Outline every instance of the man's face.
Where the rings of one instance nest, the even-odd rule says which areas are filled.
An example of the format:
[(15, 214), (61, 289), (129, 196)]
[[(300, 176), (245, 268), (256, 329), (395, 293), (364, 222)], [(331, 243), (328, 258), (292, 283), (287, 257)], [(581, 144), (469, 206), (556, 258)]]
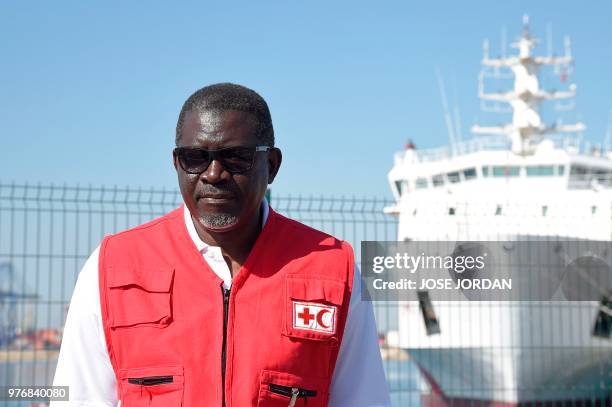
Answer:
[[(268, 184), (272, 182), (280, 165), (280, 151), (273, 150), (268, 152), (256, 152), (252, 169), (244, 173), (232, 174), (225, 169), (219, 161), (215, 160), (201, 174), (189, 174), (182, 169), (175, 154), (174, 165), (177, 172), (181, 193), (187, 207), (194, 218), (201, 226), (210, 231), (226, 231), (236, 229), (256, 216)], [(196, 147), (210, 150), (231, 147), (253, 147), (262, 143), (257, 140), (257, 126), (255, 118), (249, 113), (234, 110), (218, 111), (213, 109), (203, 111), (191, 111), (186, 114), (178, 147)]]

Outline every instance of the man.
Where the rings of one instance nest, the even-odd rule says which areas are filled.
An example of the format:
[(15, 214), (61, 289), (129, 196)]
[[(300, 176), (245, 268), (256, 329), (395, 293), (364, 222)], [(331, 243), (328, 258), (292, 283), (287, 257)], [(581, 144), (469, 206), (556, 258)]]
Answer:
[(78, 278), (67, 317), (54, 385), (69, 385), (71, 406), (110, 406), (119, 402), (124, 406), (312, 406), (390, 406), (378, 345), (371, 303), (360, 300), (360, 281), (350, 245), (275, 213), (264, 198), (267, 185), (273, 181), (281, 165), (281, 151), (274, 146), (274, 133), (267, 103), (256, 92), (241, 86), (227, 83), (208, 86), (195, 92), (185, 103), (179, 115), (173, 161), (185, 205), (164, 216), (130, 230), (106, 237), (88, 260)]

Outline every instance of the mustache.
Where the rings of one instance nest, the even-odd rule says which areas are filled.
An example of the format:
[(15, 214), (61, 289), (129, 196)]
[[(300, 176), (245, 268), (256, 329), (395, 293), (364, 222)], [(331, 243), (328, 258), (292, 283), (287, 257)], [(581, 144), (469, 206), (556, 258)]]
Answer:
[(202, 184), (202, 185), (196, 196), (198, 198), (208, 195), (237, 195), (236, 189), (229, 184)]

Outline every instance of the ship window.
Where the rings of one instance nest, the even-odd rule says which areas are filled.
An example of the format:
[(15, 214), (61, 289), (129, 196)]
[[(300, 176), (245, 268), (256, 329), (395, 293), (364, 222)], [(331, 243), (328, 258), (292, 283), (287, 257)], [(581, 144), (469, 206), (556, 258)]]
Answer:
[(428, 182), (426, 178), (417, 178), (415, 183), (415, 187), (416, 189), (420, 189), (427, 188), (428, 186)]
[(468, 168), (463, 171), (464, 177), (466, 181), (469, 180), (476, 178), (476, 169), (474, 168)]
[(597, 337), (606, 338), (610, 338), (612, 330), (612, 316), (609, 311), (612, 306), (612, 294), (606, 293), (602, 298), (599, 307), (599, 311), (597, 315), (595, 320), (595, 324), (593, 328), (593, 335)]
[(519, 176), (520, 172), (520, 167), (518, 166), (493, 166), (493, 176), (496, 177), (514, 177)]
[(448, 215), (452, 215), (451, 216), (455, 215), (455, 211), (456, 212), (454, 207), (449, 207), (448, 210)]
[(594, 172), (595, 176), (597, 179), (599, 183), (603, 184), (608, 185), (612, 183), (612, 173), (604, 169), (596, 169)]
[(565, 166), (561, 165), (559, 166), (558, 167), (558, 174), (559, 176), (563, 176), (565, 171)]
[(451, 173), (447, 173), (447, 175), (449, 182), (453, 183), (457, 183), (460, 181), (459, 172), (449, 172)]
[(583, 166), (572, 165), (570, 169), (570, 175), (573, 179), (580, 180), (587, 180), (588, 168)]
[(402, 188), (401, 181), (395, 181), (395, 186), (397, 191), (399, 195), (402, 195)]
[(489, 168), (488, 166), (484, 166), (483, 168), (482, 166), (482, 171), (483, 177), (489, 177)]
[(574, 165), (572, 167), (571, 165), (570, 174), (573, 175), (583, 175), (588, 173), (588, 171), (587, 167)]
[(444, 185), (444, 180), (442, 174), (437, 174), (439, 175), (435, 175), (432, 177), (433, 185), (434, 187), (438, 187)]
[(546, 216), (547, 214), (548, 208), (549, 207), (545, 205), (543, 206), (542, 207), (542, 216)]
[(553, 176), (554, 174), (554, 167), (552, 166), (527, 166), (526, 171), (527, 169), (527, 176)]
[(407, 192), (408, 192), (408, 185), (407, 181), (395, 181), (395, 185), (400, 196)]
[(497, 216), (502, 215), (502, 207), (501, 205), (497, 205), (495, 212), (496, 217)]

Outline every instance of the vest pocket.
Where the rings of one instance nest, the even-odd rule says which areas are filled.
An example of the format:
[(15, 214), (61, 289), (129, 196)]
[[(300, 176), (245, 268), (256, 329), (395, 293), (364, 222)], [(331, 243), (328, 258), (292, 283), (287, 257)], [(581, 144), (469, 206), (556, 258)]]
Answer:
[(121, 391), (121, 406), (130, 407), (169, 407), (182, 406), (184, 386), (183, 366), (158, 366), (152, 367), (125, 369), (119, 371)]
[(336, 345), (338, 341), (338, 323), (342, 309), (345, 288), (345, 284), (341, 281), (325, 279), (326, 277), (295, 275), (286, 275), (286, 298), (283, 335), (294, 338), (308, 339), (329, 342)]
[(327, 398), (327, 385), (326, 380), (301, 377), (293, 374), (264, 370), (261, 373), (259, 393), (257, 407), (321, 407), (325, 405)]
[(148, 326), (162, 328), (168, 325), (172, 319), (171, 308), (171, 291), (174, 269), (165, 270), (116, 268), (109, 273), (108, 284), (110, 326), (114, 328), (137, 326)]

